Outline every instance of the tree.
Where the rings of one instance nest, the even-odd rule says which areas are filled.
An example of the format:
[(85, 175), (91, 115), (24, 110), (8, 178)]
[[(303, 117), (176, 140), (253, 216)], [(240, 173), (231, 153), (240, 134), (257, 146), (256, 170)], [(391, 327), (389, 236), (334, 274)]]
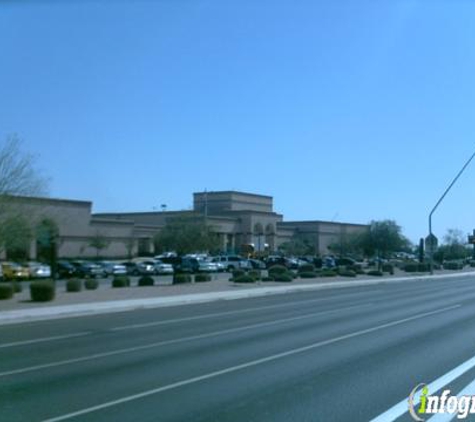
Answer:
[(279, 246), (279, 250), (283, 252), (286, 256), (296, 256), (315, 255), (316, 251), (315, 245), (307, 237), (303, 236), (299, 233), (295, 233), (292, 238), (288, 241), (283, 243)]
[(44, 178), (36, 167), (35, 162), (35, 156), (22, 151), (22, 141), (15, 135), (9, 135), (4, 144), (0, 149), (0, 195), (4, 196), (22, 196), (45, 195), (47, 191), (47, 179)]
[(184, 216), (173, 218), (168, 220), (166, 226), (154, 237), (155, 251), (174, 251), (180, 255), (190, 253), (217, 250), (219, 247), (219, 240), (211, 226), (207, 225), (202, 217), (198, 216)]
[(443, 244), (439, 246), (437, 250), (434, 254), (434, 259), (439, 262), (443, 262), (445, 260), (453, 260), (464, 259), (470, 256), (471, 252), (469, 248), (466, 244), (466, 240), (462, 231), (461, 230), (452, 228), (453, 229), (448, 229), (446, 233), (443, 238)]
[(410, 242), (406, 237), (402, 235), (401, 227), (393, 220), (389, 220), (375, 221), (371, 221), (367, 230), (359, 235), (356, 242), (357, 246), (363, 251), (366, 256), (372, 256), (376, 255), (380, 257), (387, 258), (393, 252), (410, 250)]
[(96, 231), (95, 235), (91, 237), (88, 245), (96, 250), (96, 257), (99, 257), (100, 252), (104, 249), (105, 249), (109, 246), (110, 242), (103, 234), (98, 231)]
[(6, 248), (9, 255), (18, 255), (23, 249), (28, 255), (28, 246), (34, 234), (29, 220), (24, 216), (23, 207), (14, 196), (33, 196), (44, 195), (47, 190), (47, 181), (36, 168), (34, 156), (22, 151), (22, 141), (15, 135), (9, 135), (0, 149), (0, 249)]

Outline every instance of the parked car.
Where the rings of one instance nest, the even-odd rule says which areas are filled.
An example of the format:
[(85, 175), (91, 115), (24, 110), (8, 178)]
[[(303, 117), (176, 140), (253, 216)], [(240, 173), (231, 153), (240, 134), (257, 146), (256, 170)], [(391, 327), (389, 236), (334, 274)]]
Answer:
[(216, 272), (218, 271), (218, 267), (215, 262), (214, 262), (210, 259), (198, 259), (198, 271), (201, 272)]
[(88, 277), (92, 278), (101, 277), (105, 275), (103, 269), (98, 265), (94, 263), (86, 261), (79, 260), (75, 261), (70, 262), (76, 269), (78, 276), (86, 278)]
[(219, 256), (219, 261), (223, 264), (227, 271), (233, 271), (237, 269), (252, 269), (252, 265), (249, 262), (249, 261), (237, 255), (227, 255), (223, 256)]
[(101, 266), (105, 276), (122, 275), (126, 275), (127, 273), (127, 268), (123, 265), (121, 264), (108, 261), (100, 261), (96, 263), (98, 264), (97, 265)]
[(62, 260), (56, 262), (56, 272), (57, 278), (63, 279), (66, 278), (71, 278), (79, 275), (78, 271), (75, 266), (70, 263), (70, 262)]
[(5, 262), (1, 263), (3, 276), (5, 280), (23, 280), (28, 279), (30, 274), (28, 268), (16, 263), (12, 262)]
[(172, 264), (162, 262), (162, 261), (157, 259), (153, 262), (155, 262), (155, 271), (157, 275), (163, 275), (172, 274), (174, 273), (174, 269)]
[(127, 261), (122, 263), (126, 268), (128, 276), (129, 275), (137, 276), (142, 275), (154, 275), (155, 273), (155, 268), (154, 264), (147, 261), (143, 262), (137, 262)]
[(223, 262), (220, 261), (219, 257), (214, 257), (210, 260), (216, 265), (217, 272), (223, 272), (227, 269), (226, 268)]
[(52, 274), (51, 269), (52, 268), (48, 265), (37, 262), (29, 262), (28, 261), (27, 266), (29, 270), (29, 274), (30, 278), (34, 279), (39, 278), (50, 278)]
[(248, 260), (251, 265), (253, 269), (257, 269), (262, 270), (266, 269), (266, 264), (262, 261), (258, 259), (250, 259)]

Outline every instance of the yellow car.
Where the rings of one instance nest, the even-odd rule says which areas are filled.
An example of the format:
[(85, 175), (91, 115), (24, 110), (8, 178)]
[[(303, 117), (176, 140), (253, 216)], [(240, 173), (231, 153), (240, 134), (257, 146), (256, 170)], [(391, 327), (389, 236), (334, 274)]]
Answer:
[(22, 280), (27, 279), (31, 276), (28, 267), (24, 267), (19, 264), (11, 262), (4, 262), (1, 264), (2, 268), (3, 276), (5, 280)]

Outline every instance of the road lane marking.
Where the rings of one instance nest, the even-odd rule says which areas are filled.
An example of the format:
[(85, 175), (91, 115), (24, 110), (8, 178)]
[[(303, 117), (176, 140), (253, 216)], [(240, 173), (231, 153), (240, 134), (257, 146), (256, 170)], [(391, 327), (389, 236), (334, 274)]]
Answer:
[[(156, 321), (138, 324), (134, 324), (110, 328), (110, 331), (119, 331), (132, 329), (145, 328), (155, 326), (191, 321), (238, 314), (251, 312), (255, 311), (286, 307), (308, 303), (311, 303), (327, 301), (335, 299), (336, 298), (322, 298), (312, 299), (281, 304), (250, 308), (240, 310), (215, 313), (190, 317), (179, 318), (161, 321)], [(355, 293), (350, 296), (360, 295), (363, 293)], [(381, 290), (376, 290), (371, 292), (381, 292)], [(337, 299), (341, 299), (338, 296)]]
[(0, 377), (16, 375), (39, 370), (92, 360), (111, 356), (135, 352), (157, 347), (204, 339), (258, 328), (286, 323), (315, 317), (363, 307), (373, 306), (372, 302), (367, 304), (357, 305), (325, 311), (316, 312), (308, 314), (277, 320), (228, 329), (176, 339), (166, 340), (149, 344), (95, 354), (78, 358), (71, 359), (45, 364), (28, 367), (2, 372), (0, 372)]
[(63, 415), (42, 421), (43, 422), (58, 422), (62, 421), (132, 401), (199, 382), (214, 378), (241, 370), (253, 367), (280, 359), (312, 350), (366, 334), (371, 333), (423, 318), (452, 310), (463, 306), (459, 304), (433, 311), (418, 314), (402, 319), (390, 322), (373, 327), (315, 343), (305, 346), (251, 361), (199, 376), (135, 394), (87, 408)]
[[(430, 391), (435, 393), (451, 382), (458, 378), (465, 373), (475, 367), (475, 356), (474, 356), (429, 384), (427, 386)], [(396, 419), (408, 412), (408, 399), (406, 398), (401, 401), (377, 417), (371, 420), (371, 422), (388, 422)], [(414, 406), (420, 403), (421, 392), (420, 391), (414, 395)], [(468, 386), (467, 385), (467, 390), (470, 386), (470, 391), (474, 391), (475, 387), (475, 381)]]
[(67, 334), (69, 335), (54, 336), (34, 339), (7, 343), (0, 344), (0, 348), (6, 348), (18, 346), (27, 345), (38, 343), (68, 339), (76, 337), (86, 336), (91, 334), (93, 332), (79, 332), (81, 333)]

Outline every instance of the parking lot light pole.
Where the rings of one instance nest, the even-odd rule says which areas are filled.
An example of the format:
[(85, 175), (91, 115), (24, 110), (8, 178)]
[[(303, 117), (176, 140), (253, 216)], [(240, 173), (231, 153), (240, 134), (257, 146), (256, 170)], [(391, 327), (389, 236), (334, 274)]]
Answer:
[(429, 237), (431, 244), (430, 259), (429, 261), (430, 273), (433, 274), (433, 247), (432, 242), (433, 238), (432, 227), (432, 216), (435, 211), (439, 205), (443, 200), (452, 187), (456, 182), (470, 163), (475, 156), (475, 151), (461, 169), (444, 192), (435, 205), (432, 209), (429, 215)]

